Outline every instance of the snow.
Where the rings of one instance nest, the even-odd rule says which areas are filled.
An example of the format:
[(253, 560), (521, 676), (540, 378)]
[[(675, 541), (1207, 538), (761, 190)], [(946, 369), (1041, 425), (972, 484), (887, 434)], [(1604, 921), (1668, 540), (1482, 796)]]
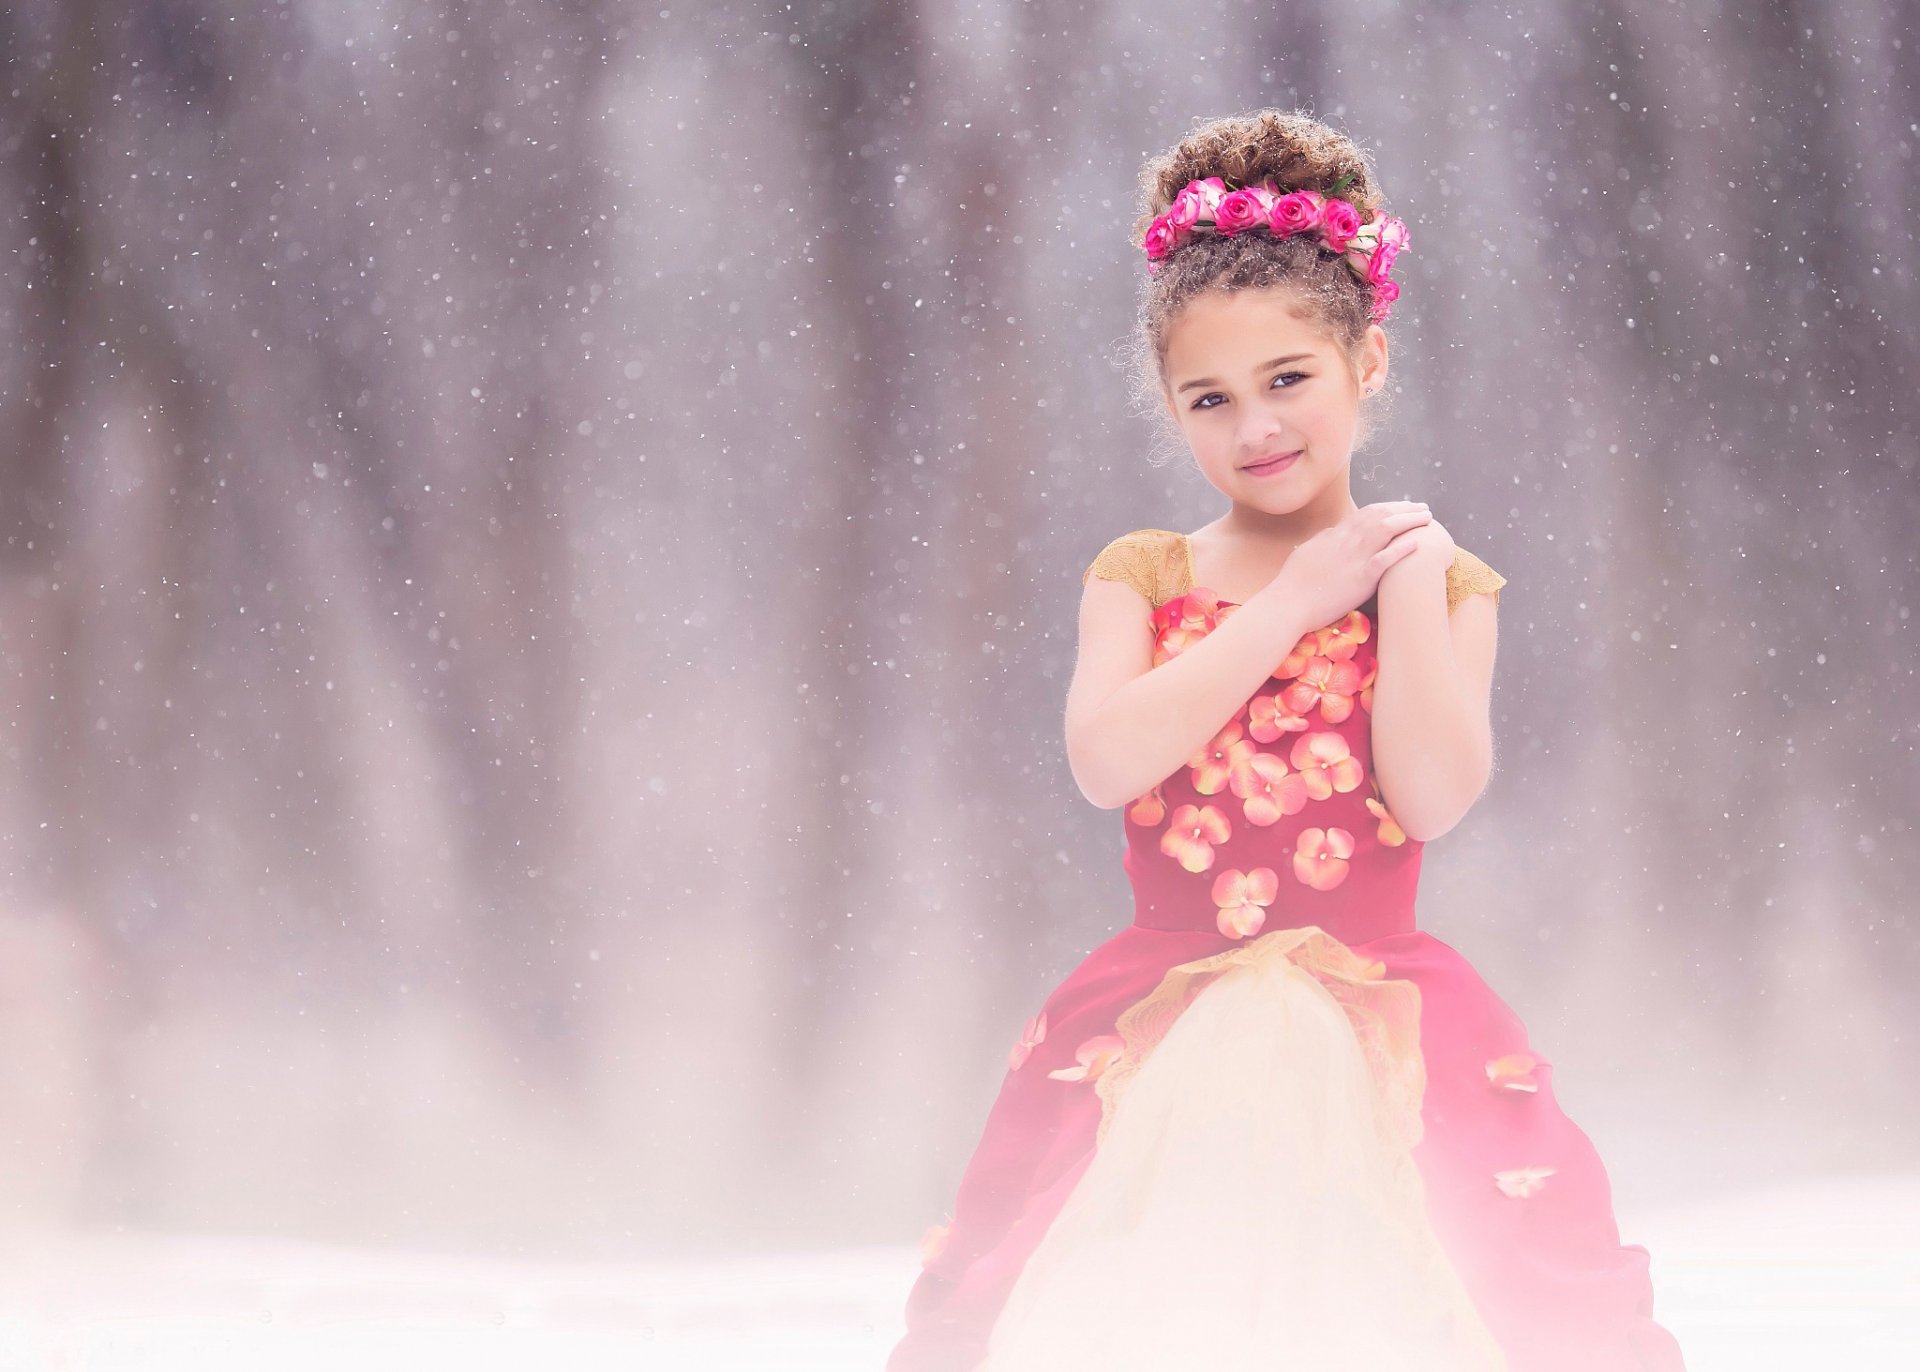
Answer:
[[(879, 1372), (900, 1328), (901, 1309), (917, 1268), (917, 1247), (893, 1246), (666, 1263), (571, 1263), (360, 1249), (244, 1235), (12, 1233), (0, 1258), (0, 1368), (8, 1372), (324, 1372), (416, 1369), (430, 1361), (471, 1371), (564, 1367), (571, 1372), (711, 1372), (778, 1367), (785, 1372)], [(1622, 1237), (1652, 1251), (1657, 1315), (1680, 1339), (1691, 1372), (1844, 1367), (1850, 1372), (1906, 1372), (1920, 1352), (1920, 1176), (1823, 1178), (1652, 1213), (1620, 1213)]]

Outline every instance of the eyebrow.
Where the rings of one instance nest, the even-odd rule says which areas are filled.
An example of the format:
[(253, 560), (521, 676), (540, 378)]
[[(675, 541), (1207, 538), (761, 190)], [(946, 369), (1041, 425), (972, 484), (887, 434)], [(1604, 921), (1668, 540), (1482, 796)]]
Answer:
[[(1313, 353), (1287, 355), (1258, 365), (1252, 372), (1257, 374), (1285, 364), (1298, 361), (1311, 360)], [(1196, 387), (1222, 384), (1212, 378), (1198, 378), (1184, 383), (1177, 388), (1176, 395)]]

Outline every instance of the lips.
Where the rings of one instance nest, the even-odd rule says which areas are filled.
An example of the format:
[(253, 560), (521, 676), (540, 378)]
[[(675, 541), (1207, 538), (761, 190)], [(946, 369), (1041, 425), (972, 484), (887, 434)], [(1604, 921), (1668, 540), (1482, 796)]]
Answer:
[(1242, 470), (1254, 475), (1267, 475), (1286, 470), (1301, 454), (1296, 451), (1264, 458), (1244, 466)]

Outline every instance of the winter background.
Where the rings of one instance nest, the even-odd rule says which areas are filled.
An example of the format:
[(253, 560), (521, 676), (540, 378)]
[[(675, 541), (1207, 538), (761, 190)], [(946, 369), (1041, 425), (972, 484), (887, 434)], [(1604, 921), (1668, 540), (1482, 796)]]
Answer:
[(1417, 498), (1505, 576), (1495, 779), (1471, 817), (1426, 854), (1421, 922), (1472, 958), (1556, 1061), (1555, 1090), (1609, 1162), (1624, 1239), (1651, 1248), (1658, 1310), (1697, 1368), (1910, 1367), (1920, 1343), (1916, 678), (1916, 36), (1905, 4), (1119, 5), (972, 2), (624, 5), (608, 0), (17, 0), (0, 8), (0, 1251), (0, 1370), (496, 1366), (878, 1368), (1025, 1018), (1082, 956), (1131, 920), (1118, 818), (1079, 797), (1059, 738), (1082, 568), (1119, 531), (1204, 524), (1220, 500), (1188, 466), (1154, 466), (1113, 354), (1133, 324), (1135, 169), (1203, 115), (1302, 107), (1355, 134), (1412, 234), (1393, 323), (1395, 419), (1356, 466), (1358, 500)]

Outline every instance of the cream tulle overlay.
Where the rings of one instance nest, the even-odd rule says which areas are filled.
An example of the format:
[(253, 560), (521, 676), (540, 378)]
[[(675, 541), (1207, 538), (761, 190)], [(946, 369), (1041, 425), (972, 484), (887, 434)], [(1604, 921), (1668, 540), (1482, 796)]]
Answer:
[(1420, 992), (1316, 927), (1276, 930), (1220, 954), (1174, 968), (1117, 1022), (1126, 1048), (1096, 1083), (1104, 1109), (1097, 1152), (1016, 1282), (994, 1327), (983, 1372), (1204, 1368), (1214, 1372), (1301, 1367), (1323, 1372), (1495, 1372), (1506, 1364), (1432, 1230), (1411, 1150), (1421, 1136)]

